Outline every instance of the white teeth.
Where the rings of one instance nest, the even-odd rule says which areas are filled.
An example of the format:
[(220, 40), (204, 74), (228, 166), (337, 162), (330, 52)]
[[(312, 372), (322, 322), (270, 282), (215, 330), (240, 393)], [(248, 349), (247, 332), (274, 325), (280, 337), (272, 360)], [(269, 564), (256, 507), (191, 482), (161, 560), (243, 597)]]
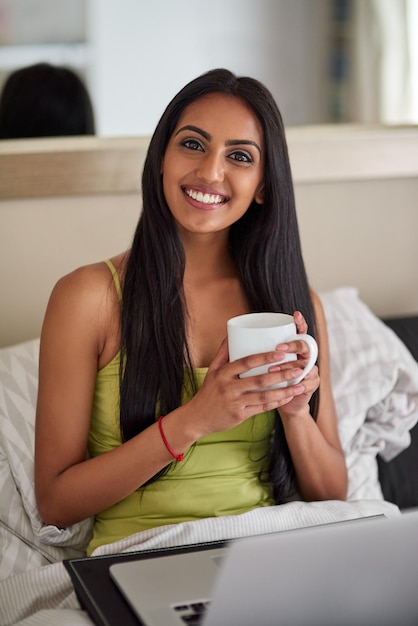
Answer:
[(215, 194), (203, 193), (199, 191), (198, 192), (189, 189), (185, 189), (185, 192), (187, 195), (195, 200), (204, 204), (219, 204), (223, 202), (223, 197), (219, 195)]

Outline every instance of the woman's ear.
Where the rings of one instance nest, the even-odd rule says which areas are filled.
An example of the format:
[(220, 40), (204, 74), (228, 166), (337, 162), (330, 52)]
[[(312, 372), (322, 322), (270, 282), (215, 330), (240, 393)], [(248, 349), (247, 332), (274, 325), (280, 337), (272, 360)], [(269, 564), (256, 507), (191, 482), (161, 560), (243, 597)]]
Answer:
[(260, 183), (259, 187), (258, 188), (254, 197), (255, 202), (258, 204), (263, 204), (264, 202), (264, 192), (265, 186), (264, 188), (264, 183)]

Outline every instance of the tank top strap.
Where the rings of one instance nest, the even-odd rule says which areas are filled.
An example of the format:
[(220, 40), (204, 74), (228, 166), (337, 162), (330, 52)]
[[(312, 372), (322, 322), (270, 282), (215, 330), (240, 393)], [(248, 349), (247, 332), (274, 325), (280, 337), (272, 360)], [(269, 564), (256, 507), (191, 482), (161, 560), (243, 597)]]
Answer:
[(110, 259), (103, 260), (111, 272), (116, 291), (118, 295), (120, 302), (122, 299), (122, 291), (119, 274), (118, 273), (114, 265)]

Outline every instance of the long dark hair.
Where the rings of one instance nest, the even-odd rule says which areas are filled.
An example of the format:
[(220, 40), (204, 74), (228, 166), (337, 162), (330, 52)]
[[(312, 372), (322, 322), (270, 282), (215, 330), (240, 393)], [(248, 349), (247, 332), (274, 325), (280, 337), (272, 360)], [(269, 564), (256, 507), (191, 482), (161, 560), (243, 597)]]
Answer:
[[(207, 72), (186, 85), (167, 106), (152, 136), (144, 166), (142, 181), (143, 209), (134, 237), (124, 277), (121, 324), (121, 387), (120, 412), (121, 428), (124, 439), (128, 439), (155, 422), (157, 407), (159, 414), (169, 413), (180, 405), (185, 372), (192, 376), (192, 367), (187, 346), (183, 284), (185, 261), (183, 247), (163, 192), (161, 173), (162, 160), (170, 138), (184, 109), (191, 103), (208, 94), (219, 93), (231, 95), (241, 99), (252, 109), (262, 127), (265, 147), (264, 200), (262, 207), (253, 203), (244, 215), (230, 227), (230, 244), (251, 311), (303, 312), (311, 333), (315, 335), (315, 321), (300, 245), (291, 172), (282, 118), (273, 97), (263, 84), (249, 77), (237, 77), (228, 70), (218, 69)], [(278, 503), (284, 502), (293, 490), (294, 471), (278, 411), (270, 449), (267, 478), (271, 485), (274, 500)], [(316, 393), (310, 402), (312, 415), (316, 417), (318, 400)]]

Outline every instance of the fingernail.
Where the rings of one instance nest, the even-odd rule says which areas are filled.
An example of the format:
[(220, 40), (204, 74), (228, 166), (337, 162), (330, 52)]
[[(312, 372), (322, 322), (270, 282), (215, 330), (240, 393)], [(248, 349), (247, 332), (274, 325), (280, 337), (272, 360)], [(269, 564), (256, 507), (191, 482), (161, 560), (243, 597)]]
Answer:
[(305, 392), (305, 388), (304, 385), (301, 385), (299, 384), (293, 387), (293, 389), (294, 393), (298, 395), (299, 395)]
[(282, 361), (286, 356), (286, 355), (283, 350), (276, 350), (273, 355), (273, 359), (277, 361)]

